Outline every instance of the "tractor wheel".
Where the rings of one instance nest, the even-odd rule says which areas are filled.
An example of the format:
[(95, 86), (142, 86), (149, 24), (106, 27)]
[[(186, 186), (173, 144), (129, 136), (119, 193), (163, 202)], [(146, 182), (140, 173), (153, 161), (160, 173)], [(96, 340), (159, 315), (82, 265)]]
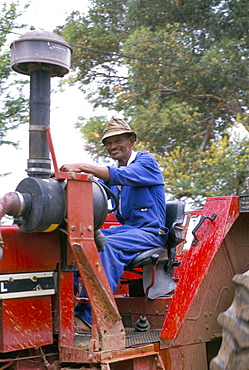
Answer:
[(218, 317), (218, 321), (222, 328), (222, 343), (218, 355), (212, 359), (210, 366), (210, 370), (249, 370), (249, 270), (246, 273), (234, 276), (233, 281), (235, 284), (235, 295), (232, 303), (228, 310), (222, 313)]

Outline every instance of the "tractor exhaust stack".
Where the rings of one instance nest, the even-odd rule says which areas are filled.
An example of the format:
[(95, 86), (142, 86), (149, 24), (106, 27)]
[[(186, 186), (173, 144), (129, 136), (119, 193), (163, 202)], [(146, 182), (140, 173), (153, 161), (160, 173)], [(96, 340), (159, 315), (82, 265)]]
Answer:
[(29, 147), (29, 157), (27, 165), (27, 170), (28, 176), (32, 177), (49, 178), (51, 174), (51, 162), (49, 156), (49, 150), (46, 138), (46, 132), (47, 128), (50, 124), (50, 103), (51, 85), (50, 83), (51, 77), (62, 77), (69, 72), (71, 56), (71, 50), (68, 44), (59, 36), (51, 32), (32, 29), (20, 37), (11, 44), (11, 67), (16, 72), (30, 76), (30, 104)]

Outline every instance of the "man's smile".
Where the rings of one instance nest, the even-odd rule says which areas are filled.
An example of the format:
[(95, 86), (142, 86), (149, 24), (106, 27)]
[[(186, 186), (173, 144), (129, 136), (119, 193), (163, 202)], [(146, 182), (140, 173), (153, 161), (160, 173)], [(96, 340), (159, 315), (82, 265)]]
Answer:
[(116, 153), (124, 151), (121, 149), (123, 148), (117, 148), (119, 147), (112, 149), (110, 152), (111, 155)]

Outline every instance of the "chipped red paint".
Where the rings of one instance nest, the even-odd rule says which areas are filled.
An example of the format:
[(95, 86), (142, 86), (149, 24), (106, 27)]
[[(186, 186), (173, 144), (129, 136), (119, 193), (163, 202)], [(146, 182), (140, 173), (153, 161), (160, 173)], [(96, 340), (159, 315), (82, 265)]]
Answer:
[(185, 261), (182, 261), (184, 268), (181, 269), (178, 285), (176, 290), (167, 316), (161, 332), (161, 338), (171, 339), (175, 339), (181, 327), (184, 323), (184, 320), (191, 304), (198, 292), (204, 278), (208, 272), (211, 264), (220, 247), (222, 242), (233, 223), (239, 215), (239, 197), (221, 197), (219, 198), (208, 198), (204, 207), (201, 212), (201, 216), (206, 216), (211, 217), (215, 211), (217, 215), (214, 221), (206, 220), (197, 232), (197, 235), (199, 240), (196, 245), (191, 247), (185, 257)]

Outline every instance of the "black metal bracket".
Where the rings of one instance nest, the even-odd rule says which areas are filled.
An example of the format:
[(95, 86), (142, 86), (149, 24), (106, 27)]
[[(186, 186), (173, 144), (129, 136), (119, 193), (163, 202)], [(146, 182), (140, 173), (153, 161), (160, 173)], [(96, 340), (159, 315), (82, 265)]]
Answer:
[(192, 244), (193, 246), (197, 244), (199, 240), (197, 236), (196, 237), (196, 233), (199, 229), (206, 219), (208, 219), (212, 222), (214, 221), (217, 216), (218, 215), (214, 213), (211, 217), (205, 216), (201, 217), (200, 221), (198, 223), (192, 231), (193, 237), (194, 235), (194, 241), (193, 239)]
[(67, 236), (66, 231), (65, 231), (61, 229), (60, 232), (60, 237), (61, 255), (61, 267), (62, 271), (77, 271), (77, 267), (75, 264), (69, 265), (67, 263)]

